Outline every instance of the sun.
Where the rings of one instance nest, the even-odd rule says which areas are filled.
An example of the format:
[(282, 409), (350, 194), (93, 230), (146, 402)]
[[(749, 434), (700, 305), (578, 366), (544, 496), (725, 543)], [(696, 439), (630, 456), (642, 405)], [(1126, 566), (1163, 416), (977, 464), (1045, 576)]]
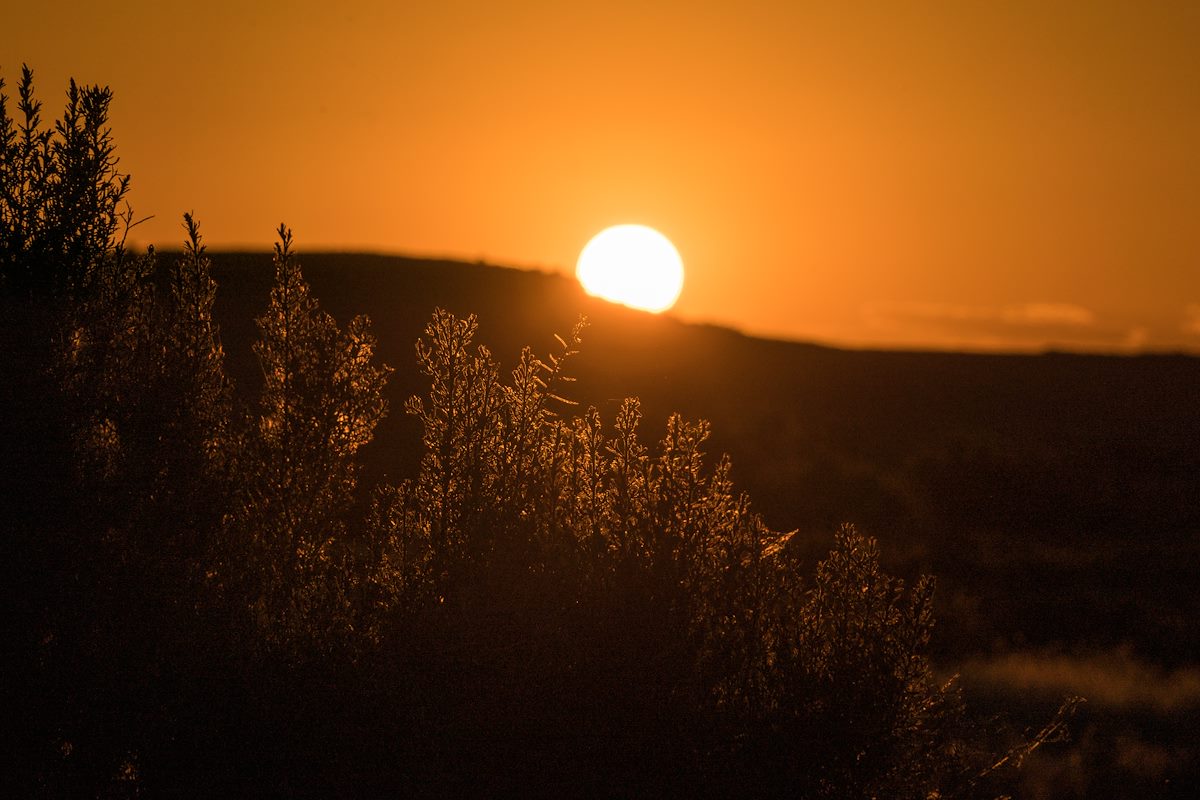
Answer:
[(577, 262), (576, 275), (587, 294), (635, 308), (656, 313), (669, 309), (680, 295), (684, 278), (683, 260), (673, 245), (662, 233), (643, 225), (627, 224), (607, 228), (591, 239), (583, 249)]

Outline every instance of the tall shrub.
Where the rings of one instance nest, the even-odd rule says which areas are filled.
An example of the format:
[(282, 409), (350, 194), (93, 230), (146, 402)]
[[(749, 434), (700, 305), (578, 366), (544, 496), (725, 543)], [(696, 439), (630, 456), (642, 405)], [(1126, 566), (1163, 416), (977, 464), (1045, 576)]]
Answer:
[(230, 457), (233, 463), (236, 498), (222, 549), (222, 569), (232, 591), (250, 613), (255, 635), (317, 653), (332, 647), (353, 627), (348, 604), (349, 563), (352, 555), (347, 524), (359, 470), (356, 452), (369, 441), (387, 406), (382, 393), (390, 368), (373, 364), (375, 342), (366, 317), (358, 316), (342, 331), (312, 295), (293, 252), (291, 231), (281, 224), (274, 259), (275, 277), (267, 309), (258, 320), (259, 338), (253, 346), (263, 373), (262, 390)]

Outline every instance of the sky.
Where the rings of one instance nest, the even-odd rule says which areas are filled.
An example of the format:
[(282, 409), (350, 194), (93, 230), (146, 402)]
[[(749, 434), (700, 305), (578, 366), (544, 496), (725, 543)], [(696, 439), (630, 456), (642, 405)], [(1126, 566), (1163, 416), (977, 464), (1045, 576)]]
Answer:
[(128, 2), (13, 3), (0, 30), (0, 71), (12, 96), (23, 62), (32, 67), (46, 118), (59, 116), (68, 79), (112, 87), (111, 122), (136, 217), (153, 217), (130, 232), (130, 241), (167, 247), (182, 242), (181, 215), (193, 210), (211, 249), (268, 248), (281, 220), (293, 228), (299, 252), (336, 249), (450, 257), (573, 274), (577, 254), (592, 235), (611, 224), (640, 223), (659, 229), (678, 246), (688, 273), (675, 315), (761, 335), (858, 347), (1034, 351), (1049, 348), (1111, 352), (1200, 349), (1200, 2), (737, 2), (316, 2)]

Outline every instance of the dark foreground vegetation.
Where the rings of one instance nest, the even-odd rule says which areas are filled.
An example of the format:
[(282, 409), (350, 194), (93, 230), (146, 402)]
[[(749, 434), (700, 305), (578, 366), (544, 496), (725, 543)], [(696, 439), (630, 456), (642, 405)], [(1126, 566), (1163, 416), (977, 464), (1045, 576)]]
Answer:
[[(571, 395), (612, 419), (624, 394), (640, 395), (643, 439), (659, 441), (672, 410), (712, 421), (707, 451), (731, 454), (738, 485), (748, 489), (769, 528), (798, 531), (786, 545), (806, 573), (827, 554), (843, 520), (880, 539), (883, 568), (895, 575), (935, 574), (937, 627), (927, 651), (939, 676), (958, 674), (973, 712), (1001, 714), (1019, 728), (1038, 728), (1065, 694), (1088, 697), (1071, 724), (1071, 745), (1042, 748), (1026, 761), (1017, 795), (1024, 797), (1191, 797), (1200, 773), (1200, 754), (1191, 731), (1200, 701), (1200, 599), (1194, 577), (1200, 569), (1200, 452), (1199, 359), (1178, 355), (1114, 356), (859, 352), (749, 338), (727, 330), (644, 315), (584, 297), (573, 282), (559, 276), (469, 264), (355, 254), (314, 253), (304, 257), (305, 276), (336, 319), (369, 311), (382, 360), (406, 364), (435, 304), (463, 313), (479, 309), (479, 333), (503, 364), (515, 364), (526, 341), (555, 345), (549, 330), (569, 331), (579, 308), (589, 316), (581, 352), (571, 359)], [(253, 318), (271, 291), (270, 255), (219, 253), (211, 258), (221, 288), (216, 309), (226, 343), (254, 340)], [(420, 421), (397, 412), (380, 420), (373, 444), (360, 452), (364, 484), (393, 481), (419, 469)], [(248, 345), (228, 348), (227, 368), (239, 385), (250, 385), (261, 371)], [(419, 370), (397, 369), (385, 390), (394, 403), (429, 390)]]
[[(0, 120), (3, 194), (0, 198), (4, 579), (12, 655), (6, 662), (15, 747), (5, 777), (17, 795), (536, 795), (994, 797), (1010, 791), (1030, 750), (1061, 733), (1060, 720), (1025, 732), (969, 712), (956, 683), (935, 676), (930, 662), (933, 580), (900, 581), (882, 567), (874, 539), (831, 523), (821, 535), (776, 533), (732, 484), (730, 461), (708, 458), (709, 426), (674, 416), (643, 420), (637, 400), (572, 401), (605, 390), (601, 371), (573, 383), (588, 358), (588, 328), (577, 327), (546, 357), (515, 351), (504, 370), (478, 340), (476, 319), (439, 310), (423, 324), (412, 378), (390, 374), (364, 317), (338, 323), (315, 301), (283, 227), (255, 317), (224, 339), (213, 316), (217, 286), (194, 219), (185, 217), (186, 249), (163, 259), (123, 247), (121, 203), (126, 191), (106, 126), (107, 91), (74, 87), (57, 130), (41, 127), (26, 75)], [(422, 386), (400, 409), (388, 382)], [(383, 451), (372, 438), (389, 423), (395, 434)], [(971, 488), (956, 461), (944, 473)], [(637, 377), (609, 392), (638, 391)], [(781, 502), (770, 514), (789, 528)], [(735, 437), (756, 435), (751, 420)]]

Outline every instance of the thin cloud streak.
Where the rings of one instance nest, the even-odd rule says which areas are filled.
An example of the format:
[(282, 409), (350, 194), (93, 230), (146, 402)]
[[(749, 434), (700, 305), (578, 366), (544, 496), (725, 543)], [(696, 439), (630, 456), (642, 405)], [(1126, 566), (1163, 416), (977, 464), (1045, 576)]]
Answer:
[(994, 323), (1023, 326), (1035, 325), (1040, 326), (1085, 327), (1094, 325), (1096, 320), (1094, 312), (1077, 304), (1048, 302), (1034, 302), (996, 307), (974, 305), (928, 302), (906, 302), (887, 301), (866, 304), (862, 307), (867, 320), (894, 319), (913, 319), (937, 321)]
[(914, 341), (939, 340), (951, 347), (991, 351), (1000, 350), (1034, 351), (1058, 348), (1128, 352), (1140, 350), (1151, 340), (1146, 328), (1128, 326), (1102, 319), (1094, 310), (1075, 303), (1043, 301), (991, 306), (919, 301), (879, 301), (860, 305), (860, 315), (866, 327), (882, 338), (900, 338)]

